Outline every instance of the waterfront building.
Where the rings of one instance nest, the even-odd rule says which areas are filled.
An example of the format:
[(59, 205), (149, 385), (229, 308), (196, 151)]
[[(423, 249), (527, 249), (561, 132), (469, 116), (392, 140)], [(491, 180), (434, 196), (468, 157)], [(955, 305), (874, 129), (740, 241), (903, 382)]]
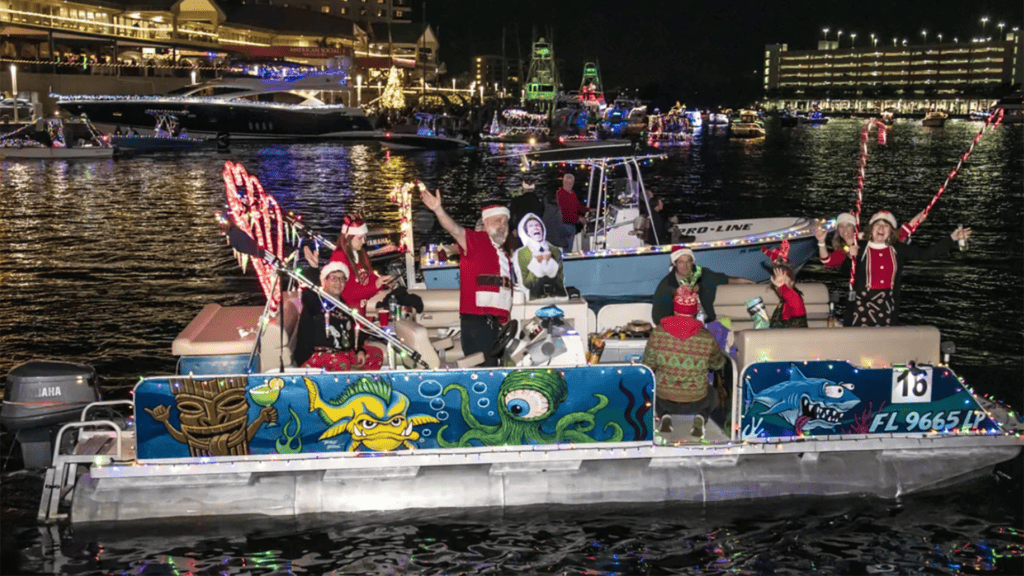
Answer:
[(499, 55), (479, 55), (472, 58), (471, 67), (473, 78), (477, 86), (483, 86), (486, 92), (498, 92), (503, 91), (507, 94), (517, 94), (521, 88), (524, 69), (522, 61), (517, 58), (511, 58)]
[(891, 107), (898, 113), (920, 113), (934, 109), (956, 114), (967, 114), (974, 110), (986, 109), (996, 100), (1020, 88), (1023, 76), (1022, 35), (1015, 30), (1000, 37), (967, 42), (888, 46), (873, 45), (840, 49), (837, 42), (822, 40), (816, 50), (789, 51), (787, 44), (770, 44), (765, 47), (764, 104), (767, 109), (791, 109), (808, 110), (816, 106), (825, 112), (878, 113)]
[(325, 14), (347, 18), (360, 23), (393, 22), (408, 22), (411, 14), (410, 0), (241, 0), (241, 4), (268, 4), (278, 6), (299, 8)]

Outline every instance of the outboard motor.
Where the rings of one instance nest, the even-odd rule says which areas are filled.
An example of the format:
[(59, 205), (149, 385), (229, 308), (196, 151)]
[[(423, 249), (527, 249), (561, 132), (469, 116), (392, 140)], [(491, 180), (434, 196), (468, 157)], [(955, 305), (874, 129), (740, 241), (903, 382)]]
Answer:
[(15, 432), (21, 445), (25, 468), (50, 467), (53, 449), (52, 443), (57, 430), (66, 423), (78, 420), (84, 407), (100, 398), (95, 368), (88, 365), (54, 361), (31, 361), (13, 368), (7, 376), (0, 422), (6, 429)]

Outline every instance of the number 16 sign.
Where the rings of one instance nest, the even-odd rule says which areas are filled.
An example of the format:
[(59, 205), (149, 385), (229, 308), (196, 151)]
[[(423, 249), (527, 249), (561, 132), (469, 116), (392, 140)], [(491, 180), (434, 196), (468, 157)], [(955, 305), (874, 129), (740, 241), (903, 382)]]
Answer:
[(932, 367), (902, 367), (892, 369), (892, 386), (891, 403), (927, 403), (932, 401)]

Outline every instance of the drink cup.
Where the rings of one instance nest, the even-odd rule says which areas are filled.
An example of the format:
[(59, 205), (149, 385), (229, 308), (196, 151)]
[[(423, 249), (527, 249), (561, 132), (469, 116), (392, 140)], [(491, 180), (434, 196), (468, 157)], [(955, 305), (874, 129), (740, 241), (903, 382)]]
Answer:
[(389, 325), (389, 311), (386, 309), (379, 309), (378, 312), (378, 316), (379, 322), (382, 327), (385, 327)]

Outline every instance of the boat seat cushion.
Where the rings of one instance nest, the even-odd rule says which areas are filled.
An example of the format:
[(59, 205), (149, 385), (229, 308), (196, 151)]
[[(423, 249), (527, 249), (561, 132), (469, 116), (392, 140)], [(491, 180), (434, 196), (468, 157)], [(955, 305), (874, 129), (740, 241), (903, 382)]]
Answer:
[[(714, 304), (715, 313), (718, 318), (728, 318), (732, 320), (733, 330), (738, 331), (752, 328), (753, 323), (746, 308), (746, 302), (756, 297), (761, 297), (770, 316), (779, 302), (778, 298), (770, 284), (725, 284), (717, 288)], [(820, 283), (797, 283), (795, 287), (802, 292), (809, 325), (813, 327), (825, 327), (828, 314), (829, 295), (827, 285)]]
[(939, 329), (931, 326), (897, 326), (891, 327), (808, 328), (804, 329), (744, 330), (735, 334), (738, 357), (737, 367), (741, 370), (752, 363), (774, 361), (845, 360), (856, 366), (871, 367), (885, 367), (912, 361), (924, 364), (938, 364), (941, 358)]
[(252, 352), (256, 337), (256, 331), (264, 306), (239, 306), (223, 307), (218, 304), (208, 304), (202, 310), (172, 342), (172, 354), (176, 356), (203, 356), (245, 354)]

